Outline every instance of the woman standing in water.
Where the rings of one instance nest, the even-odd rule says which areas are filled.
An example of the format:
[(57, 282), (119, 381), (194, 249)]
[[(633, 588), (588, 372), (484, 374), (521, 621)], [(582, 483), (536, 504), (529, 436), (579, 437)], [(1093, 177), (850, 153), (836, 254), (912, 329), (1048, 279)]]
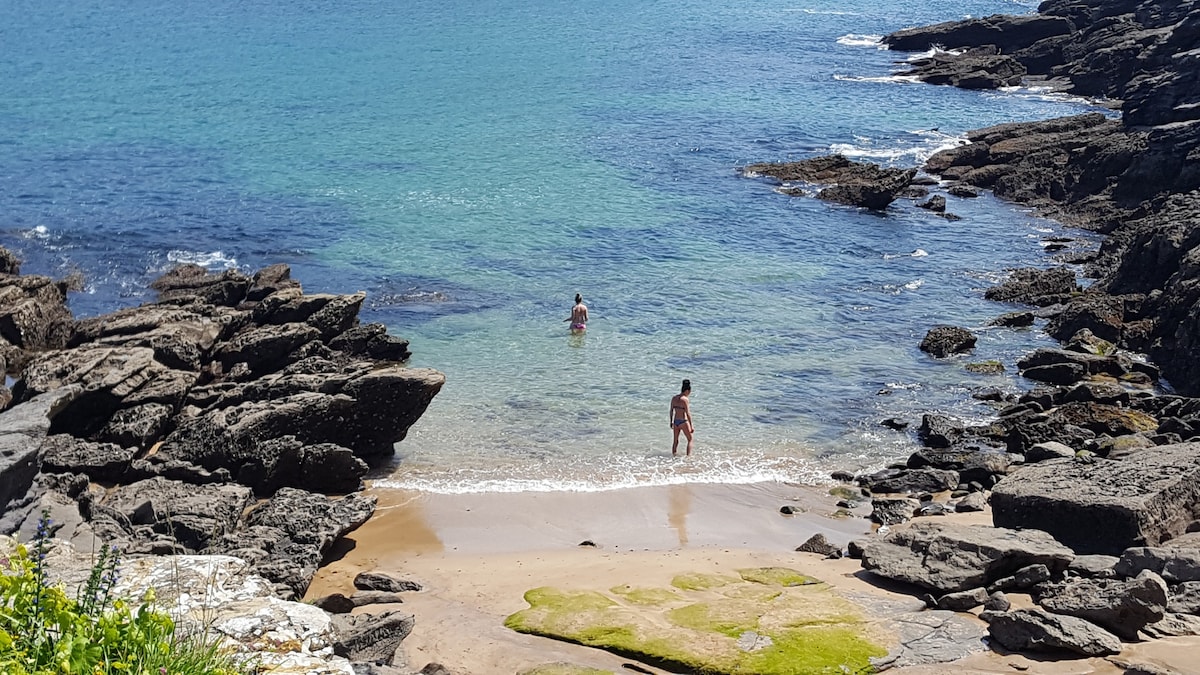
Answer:
[(684, 379), (680, 393), (671, 398), (670, 422), (673, 433), (672, 455), (677, 457), (677, 448), (679, 441), (679, 435), (681, 431), (685, 434), (687, 440), (686, 455), (691, 456), (693, 447), (693, 428), (689, 397), (691, 390), (690, 379)]
[(582, 300), (581, 294), (577, 293), (575, 297), (575, 304), (572, 309), (570, 318), (563, 320), (570, 322), (570, 330), (573, 332), (581, 332), (586, 330), (586, 324), (588, 320), (588, 309)]

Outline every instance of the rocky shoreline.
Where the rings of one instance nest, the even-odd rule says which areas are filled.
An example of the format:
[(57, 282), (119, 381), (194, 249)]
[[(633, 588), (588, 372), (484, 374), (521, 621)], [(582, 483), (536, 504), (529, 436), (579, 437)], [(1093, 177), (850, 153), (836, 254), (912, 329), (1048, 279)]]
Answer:
[[(903, 199), (939, 218), (956, 219), (948, 207), (983, 190), (1108, 237), (1098, 252), (1063, 261), (1083, 265), (1094, 282), (1082, 287), (1070, 267), (1018, 270), (986, 296), (1029, 308), (998, 315), (996, 325), (1020, 327), (1041, 320), (1063, 348), (1037, 350), (1014, 365), (1037, 386), (1019, 395), (988, 389), (974, 394), (997, 408), (994, 422), (971, 427), (934, 412), (911, 424), (920, 447), (906, 461), (870, 475), (835, 475), (869, 499), (878, 534), (848, 547), (872, 575), (904, 582), (931, 607), (961, 612), (981, 608), (993, 643), (1009, 650), (1088, 656), (1117, 654), (1123, 642), (1200, 633), (1200, 400), (1200, 230), (1195, 226), (1200, 209), (1200, 1), (1049, 0), (1031, 17), (991, 17), (900, 31), (883, 39), (894, 50), (950, 49), (913, 64), (913, 75), (929, 83), (988, 89), (1031, 80), (1068, 93), (1104, 98), (1123, 112), (1119, 120), (1097, 113), (1041, 122), (1001, 125), (970, 133), (967, 144), (937, 154), (919, 169), (884, 169), (836, 157), (744, 168), (744, 173), (783, 181), (788, 194), (805, 194), (795, 183), (819, 184), (822, 200), (879, 210)], [(157, 302), (76, 322), (65, 305), (71, 281), (21, 274), (14, 256), (0, 250), (0, 352), (14, 387), (0, 389), (0, 531), (26, 541), (47, 512), (56, 538), (85, 553), (107, 542), (131, 556), (175, 555), (220, 561), (262, 605), (301, 598), (337, 541), (372, 517), (376, 501), (359, 493), (370, 465), (385, 460), (443, 386), (440, 372), (406, 367), (407, 342), (357, 318), (363, 295), (306, 295), (283, 264), (248, 275), (182, 266), (154, 282)], [(412, 625), (412, 617), (392, 610), (334, 622), (325, 614), (273, 618), (284, 642), (303, 634), (303, 659), (274, 672), (371, 672), (380, 672)], [(340, 614), (371, 604), (394, 604), (410, 582), (385, 576), (364, 578), (354, 594), (322, 598), (321, 607)], [(975, 338), (965, 328), (933, 327), (920, 348), (939, 359), (971, 351)], [(988, 508), (995, 526), (938, 523), (936, 515)], [(841, 556), (843, 547), (812, 540), (801, 551)], [(1014, 607), (1011, 593), (1029, 594), (1036, 607)], [(254, 652), (264, 633), (250, 631), (244, 642)], [(884, 420), (895, 429), (911, 426), (906, 420)], [(1155, 389), (1165, 379), (1177, 394)], [(243, 617), (263, 608), (238, 606)]]
[[(919, 171), (870, 167), (837, 157), (745, 167), (744, 174), (782, 181), (784, 194), (805, 194), (795, 181), (820, 185), (818, 199), (881, 210), (898, 199), (923, 200), (932, 189), (946, 192), (917, 205), (945, 218), (947, 205), (985, 189), (1065, 223), (1107, 235), (1098, 252), (1062, 261), (1082, 265), (1094, 282), (1083, 288), (1069, 267), (1015, 270), (1008, 281), (987, 291), (988, 299), (1032, 307), (996, 317), (995, 326), (1029, 326), (1039, 319), (1064, 348), (1036, 350), (1015, 364), (1022, 376), (1038, 384), (1020, 396), (987, 389), (973, 394), (998, 410), (992, 424), (969, 427), (936, 412), (923, 416), (915, 436), (923, 447), (903, 462), (873, 475), (834, 475), (857, 484), (872, 501), (872, 519), (886, 535), (850, 545), (871, 573), (909, 584), (930, 606), (959, 611), (981, 607), (993, 643), (1007, 650), (1082, 656), (1113, 655), (1127, 642), (1200, 633), (1200, 608), (1194, 600), (1200, 575), (1200, 398), (1200, 267), (1200, 81), (1195, 76), (1200, 44), (1200, 3), (1123, 0), (1083, 2), (1047, 0), (1032, 17), (995, 16), (898, 31), (882, 39), (894, 51), (943, 50), (911, 64), (909, 75), (930, 83), (982, 89), (1037, 82), (1071, 94), (1102, 98), (1123, 112), (1119, 120), (1097, 113), (1039, 122), (1004, 124), (968, 133), (967, 144), (937, 153)], [(920, 347), (938, 359), (970, 352), (976, 337), (961, 327), (933, 327)], [(981, 508), (990, 502), (994, 527), (941, 524), (922, 518)], [(1030, 595), (1036, 606), (1013, 609), (1003, 593), (1014, 590)], [(886, 530), (914, 518), (921, 520), (894, 533)], [(883, 420), (885, 425), (904, 430), (906, 420)], [(1162, 393), (1163, 378), (1175, 393)]]
[[(86, 556), (107, 544), (127, 557), (171, 555), (173, 560), (212, 559), (237, 569), (229, 575), (267, 581), (250, 583), (262, 601), (300, 599), (337, 541), (370, 519), (376, 499), (360, 493), (370, 464), (385, 461), (441, 388), (445, 376), (430, 369), (407, 368), (408, 342), (388, 334), (384, 326), (358, 322), (364, 295), (305, 294), (284, 265), (269, 266), (250, 277), (234, 270), (214, 274), (196, 266), (180, 266), (153, 282), (158, 301), (89, 319), (75, 320), (65, 305), (69, 282), (21, 274), (17, 260), (0, 249), (0, 351), (14, 387), (0, 389), (7, 409), (0, 416), (0, 532), (28, 542), (48, 515), (51, 536)], [(412, 626), (390, 613), (364, 618), (323, 639), (321, 650), (354, 660), (376, 653), (349, 647), (363, 630), (375, 640), (393, 635), (392, 648)], [(394, 593), (372, 594), (370, 589), (350, 605), (396, 602)], [(307, 661), (295, 672), (315, 672)]]

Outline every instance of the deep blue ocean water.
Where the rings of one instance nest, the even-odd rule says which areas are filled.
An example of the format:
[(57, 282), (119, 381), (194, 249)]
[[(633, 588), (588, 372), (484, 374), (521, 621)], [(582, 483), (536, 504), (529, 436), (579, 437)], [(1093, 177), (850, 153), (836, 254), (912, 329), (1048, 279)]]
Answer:
[[(989, 330), (986, 321), (1011, 308), (983, 301), (981, 292), (1011, 267), (1052, 264), (1042, 245), (1063, 229), (989, 197), (949, 200), (960, 221), (943, 220), (903, 199), (881, 214), (778, 194), (765, 182), (739, 176), (739, 166), (843, 152), (854, 158), (908, 167), (983, 125), (1080, 113), (1089, 105), (1028, 90), (971, 92), (911, 83), (891, 76), (905, 55), (878, 49), (877, 37), (902, 27), (994, 13), (1031, 13), (1036, 3), (1007, 0), (784, 0), (619, 0), (587, 4), (547, 0), (173, 2), (90, 0), (61, 3), (0, 2), (0, 243), (19, 252), (26, 272), (60, 275), (79, 269), (88, 287), (69, 298), (76, 315), (92, 315), (149, 300), (147, 282), (179, 261), (248, 270), (286, 261), (309, 292), (369, 292), (363, 317), (412, 340), (413, 364), (446, 372), (448, 384), (402, 444), (388, 484), (437, 491), (591, 489), (684, 482), (819, 481), (829, 469), (877, 466), (908, 453), (910, 440), (877, 422), (939, 409), (973, 420), (990, 413), (967, 395), (978, 386), (1021, 387), (1012, 367), (1020, 353), (1050, 341), (1039, 331)], [(669, 458), (668, 402), (684, 376), (693, 380), (698, 452), (688, 461)], [(926, 330), (938, 322), (977, 328), (981, 342), (970, 357), (934, 361), (916, 348)], [(563, 322), (580, 291), (594, 317), (584, 337), (570, 337)], [(972, 376), (962, 365), (993, 358), (1008, 365), (1007, 376)]]

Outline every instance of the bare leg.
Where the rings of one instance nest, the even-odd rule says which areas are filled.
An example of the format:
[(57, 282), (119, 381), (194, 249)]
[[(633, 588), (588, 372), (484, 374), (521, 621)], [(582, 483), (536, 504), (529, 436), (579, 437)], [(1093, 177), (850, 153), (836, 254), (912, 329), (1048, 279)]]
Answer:
[(672, 455), (677, 457), (677, 445), (678, 447), (680, 428), (675, 426), (673, 429), (673, 436)]
[(691, 456), (693, 448), (693, 434), (692, 429), (690, 424), (686, 424), (684, 430), (687, 439), (686, 452), (686, 456)]

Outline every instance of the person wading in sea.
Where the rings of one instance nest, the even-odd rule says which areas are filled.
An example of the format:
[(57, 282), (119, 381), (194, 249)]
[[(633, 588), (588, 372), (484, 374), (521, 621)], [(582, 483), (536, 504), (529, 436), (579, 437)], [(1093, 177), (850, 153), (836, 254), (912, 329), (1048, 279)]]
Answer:
[(571, 316), (563, 321), (570, 321), (570, 330), (573, 332), (581, 332), (586, 330), (586, 324), (588, 320), (588, 307), (583, 303), (581, 294), (577, 293), (575, 297), (575, 304), (571, 312)]
[(693, 428), (689, 397), (691, 392), (690, 379), (683, 379), (681, 393), (671, 397), (670, 422), (673, 433), (672, 455), (677, 457), (677, 448), (681, 430), (687, 438), (686, 455), (691, 456), (693, 448)]

